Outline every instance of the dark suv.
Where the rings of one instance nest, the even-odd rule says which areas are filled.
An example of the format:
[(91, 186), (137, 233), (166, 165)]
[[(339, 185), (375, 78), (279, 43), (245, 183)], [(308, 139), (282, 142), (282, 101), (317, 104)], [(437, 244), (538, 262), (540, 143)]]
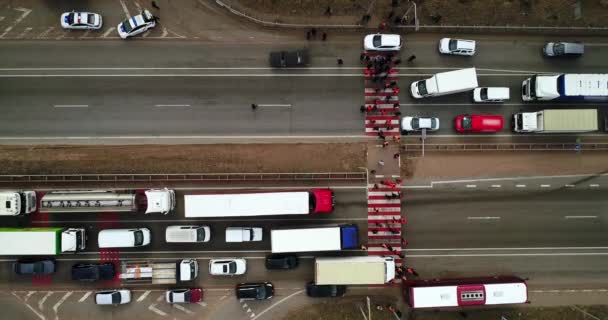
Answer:
[(307, 284), (306, 288), (306, 292), (308, 296), (313, 297), (343, 297), (346, 292), (346, 286), (342, 285), (317, 285), (312, 282)]
[(85, 281), (110, 280), (115, 278), (116, 273), (114, 264), (110, 262), (106, 262), (104, 263), (82, 263), (73, 265), (71, 274), (72, 280)]
[(268, 299), (273, 297), (274, 292), (274, 288), (271, 282), (264, 282), (262, 283), (241, 283), (237, 285), (236, 290), (236, 295), (238, 299), (251, 300), (263, 300)]
[(298, 260), (297, 256), (289, 255), (270, 255), (266, 257), (265, 265), (267, 269), (292, 269), (298, 266)]
[(16, 274), (23, 275), (47, 275), (55, 273), (55, 261), (51, 259), (22, 259), (13, 264), (13, 269)]

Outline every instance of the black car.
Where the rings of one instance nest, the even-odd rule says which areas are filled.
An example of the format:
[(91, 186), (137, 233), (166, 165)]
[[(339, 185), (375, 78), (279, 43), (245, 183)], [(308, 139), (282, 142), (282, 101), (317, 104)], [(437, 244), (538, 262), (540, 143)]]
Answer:
[(55, 261), (52, 259), (22, 259), (13, 264), (13, 268), (14, 272), (20, 275), (47, 275), (55, 273)]
[(73, 280), (84, 281), (110, 280), (115, 278), (116, 272), (114, 263), (108, 262), (103, 263), (85, 263), (77, 264), (73, 265), (71, 275)]
[(309, 52), (305, 49), (300, 50), (290, 51), (276, 51), (270, 53), (270, 63), (271, 67), (276, 68), (304, 67), (309, 65)]
[(298, 260), (297, 256), (291, 255), (270, 255), (266, 257), (265, 265), (267, 269), (292, 269), (298, 266)]
[(268, 299), (273, 297), (274, 292), (274, 288), (271, 282), (264, 282), (262, 283), (241, 283), (237, 285), (236, 290), (236, 295), (238, 299), (251, 300), (263, 300)]
[(307, 295), (311, 297), (342, 297), (346, 292), (346, 286), (340, 285), (316, 285), (312, 282), (306, 285), (306, 289)]

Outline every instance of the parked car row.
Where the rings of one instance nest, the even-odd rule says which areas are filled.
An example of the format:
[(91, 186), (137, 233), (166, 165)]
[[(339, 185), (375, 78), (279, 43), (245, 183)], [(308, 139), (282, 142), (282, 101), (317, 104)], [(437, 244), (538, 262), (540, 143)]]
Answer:
[[(103, 24), (101, 15), (96, 13), (86, 12), (77, 12), (73, 11), (64, 13), (61, 16), (60, 21), (62, 28), (66, 29), (85, 30), (99, 30)], [(120, 37), (124, 39), (140, 34), (156, 26), (156, 19), (149, 10), (142, 10), (140, 14), (128, 18), (117, 26), (117, 31)]]
[[(100, 231), (98, 235), (98, 244), (99, 248), (115, 248), (138, 247), (149, 245), (151, 241), (151, 231), (147, 228), (133, 228), (129, 229), (105, 229)], [(209, 242), (211, 237), (211, 232), (208, 226), (182, 225), (178, 226), (170, 226), (165, 229), (165, 241), (168, 243), (194, 243)], [(260, 227), (228, 227), (225, 231), (225, 238), (226, 242), (245, 242), (262, 241), (263, 237), (263, 229)]]
[[(461, 133), (489, 133), (501, 131), (504, 126), (504, 120), (502, 116), (498, 115), (458, 115), (455, 119), (454, 129)], [(427, 131), (438, 131), (440, 122), (437, 117), (423, 117), (407, 116), (402, 118), (401, 125), (401, 129), (402, 133), (426, 130)]]
[[(396, 34), (383, 34), (379, 33), (367, 35), (364, 39), (363, 44), (364, 50), (369, 51), (387, 52), (398, 51), (403, 47), (401, 36)], [(472, 56), (476, 54), (476, 40), (449, 38), (441, 38), (438, 44), (438, 51), (442, 54), (451, 55)], [(578, 57), (584, 54), (584, 44), (577, 42), (548, 42), (542, 48), (543, 55), (547, 57)]]

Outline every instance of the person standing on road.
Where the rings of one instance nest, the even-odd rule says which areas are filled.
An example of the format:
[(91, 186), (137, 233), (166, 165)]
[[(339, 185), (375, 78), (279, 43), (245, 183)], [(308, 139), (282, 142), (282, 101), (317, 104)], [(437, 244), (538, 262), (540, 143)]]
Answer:
[(416, 55), (411, 55), (407, 60), (407, 62), (412, 62), (416, 59)]
[(386, 163), (382, 160), (379, 160), (378, 163), (380, 166), (384, 166), (385, 164)]
[(254, 103), (252, 103), (251, 106), (252, 110), (256, 111), (255, 110), (257, 109), (258, 105)]

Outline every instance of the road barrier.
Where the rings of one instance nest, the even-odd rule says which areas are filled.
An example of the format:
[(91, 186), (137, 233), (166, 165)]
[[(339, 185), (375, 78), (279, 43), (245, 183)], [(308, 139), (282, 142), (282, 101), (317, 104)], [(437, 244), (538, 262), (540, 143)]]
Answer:
[(366, 182), (366, 172), (331, 172), (329, 173), (219, 173), (215, 174), (203, 173), (161, 174), (78, 174), (56, 175), (0, 175), (0, 183), (49, 182), (192, 182), (201, 181), (210, 182), (233, 181), (324, 181), (357, 181)]
[[(434, 151), (608, 151), (608, 143), (529, 143), (502, 143), (492, 144), (488, 143), (472, 144), (449, 144), (425, 143), (424, 148), (425, 152)], [(422, 144), (401, 144), (402, 150), (407, 152), (422, 151)]]

